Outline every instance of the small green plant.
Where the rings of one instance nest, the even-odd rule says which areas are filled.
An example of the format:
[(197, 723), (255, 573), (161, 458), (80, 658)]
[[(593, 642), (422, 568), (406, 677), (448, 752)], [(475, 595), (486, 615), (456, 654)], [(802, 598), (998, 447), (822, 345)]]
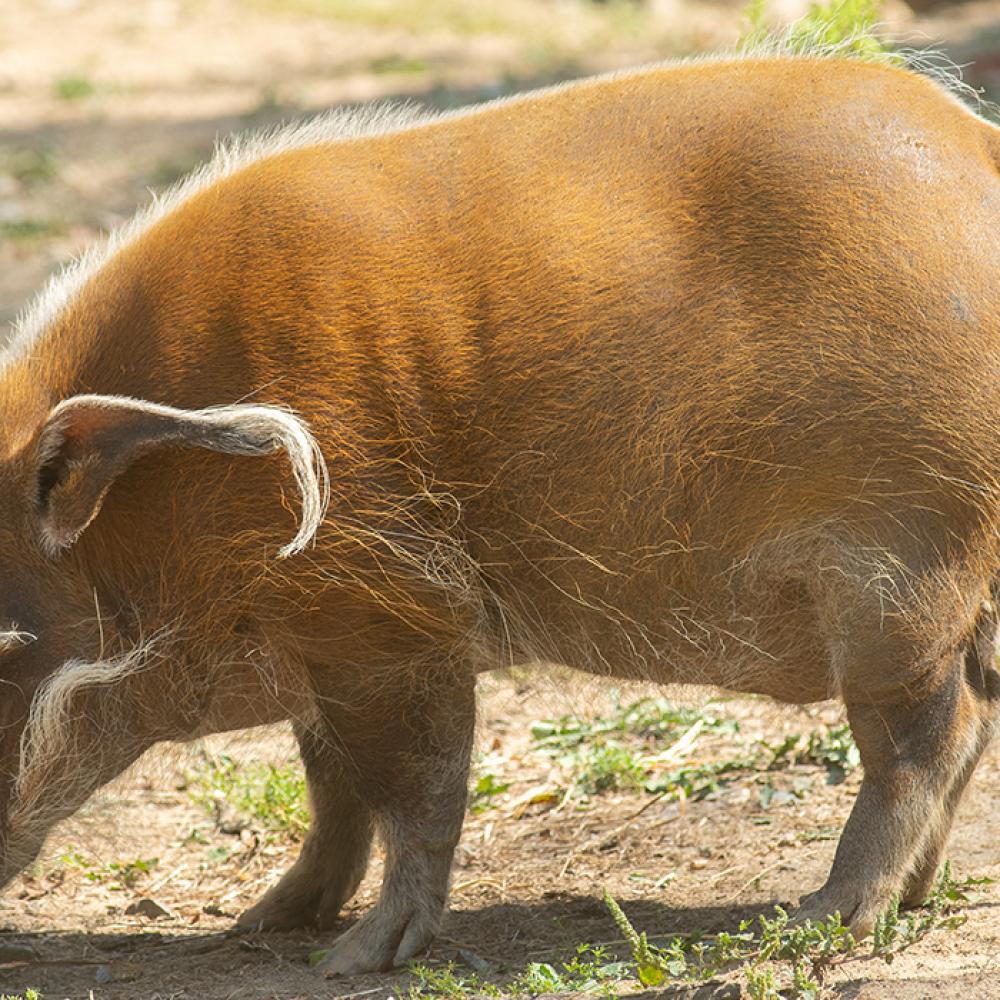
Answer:
[(624, 706), (616, 702), (615, 707), (609, 715), (589, 720), (570, 715), (554, 720), (542, 720), (532, 724), (531, 731), (536, 750), (555, 755), (601, 736), (616, 737), (633, 736), (651, 744), (677, 738), (697, 722), (709, 729), (735, 728), (735, 723), (718, 719), (701, 709), (673, 705), (662, 699), (644, 698)]
[(6, 993), (0, 994), (0, 1000), (42, 1000), (42, 994), (31, 988), (27, 988), (23, 994), (8, 994)]
[(414, 979), (410, 986), (406, 996), (414, 1000), (462, 998), (477, 996), (486, 997), (499, 997), (503, 995), (495, 984), (484, 981), (473, 973), (465, 973), (459, 970), (453, 961), (442, 967), (433, 967), (423, 964), (412, 964), (409, 970)]
[(770, 760), (764, 764), (768, 770), (775, 770), (794, 764), (816, 764), (827, 768), (827, 784), (838, 784), (843, 782), (848, 774), (861, 765), (860, 755), (848, 725), (844, 724), (825, 731), (813, 731), (807, 735), (803, 746), (801, 734), (791, 734), (778, 746), (763, 745), (763, 749), (771, 754)]
[(305, 779), (301, 766), (295, 761), (281, 766), (256, 762), (239, 764), (227, 754), (206, 759), (204, 766), (188, 777), (188, 789), (193, 799), (207, 810), (217, 821), (221, 820), (225, 808), (231, 809), (244, 820), (257, 823), (266, 830), (300, 841), (308, 827)]
[(495, 806), (494, 799), (510, 788), (510, 782), (505, 782), (490, 772), (482, 772), (477, 776), (470, 793), (469, 810), (474, 813), (480, 813)]
[(641, 789), (648, 773), (647, 767), (643, 763), (630, 749), (613, 741), (597, 743), (581, 756), (580, 767), (578, 773), (578, 785), (585, 794), (593, 794), (616, 788)]
[(609, 961), (603, 948), (580, 945), (572, 961), (557, 964), (532, 962), (513, 980), (506, 986), (506, 992), (516, 997), (532, 997), (565, 994), (578, 994), (616, 996), (613, 984), (628, 975), (627, 963)]
[(718, 791), (729, 782), (753, 770), (756, 765), (755, 758), (743, 756), (725, 760), (688, 764), (650, 778), (644, 786), (646, 791), (672, 798), (698, 801)]
[(105, 885), (112, 891), (121, 891), (134, 888), (136, 884), (149, 875), (159, 862), (157, 858), (138, 858), (132, 861), (101, 864), (92, 862), (76, 851), (70, 851), (60, 856), (60, 861), (64, 866), (79, 870), (88, 881)]
[(80, 75), (67, 75), (56, 79), (54, 86), (54, 93), (57, 98), (64, 101), (76, 101), (91, 97), (96, 93), (97, 89), (94, 83), (87, 77)]
[(739, 44), (742, 50), (765, 49), (777, 43), (785, 52), (801, 53), (834, 49), (843, 54), (875, 61), (901, 62), (901, 58), (891, 47), (876, 35), (875, 29), (881, 18), (882, 0), (835, 0), (813, 3), (806, 14), (788, 27), (783, 33), (775, 35), (768, 21), (767, 0), (750, 0), (743, 12), (746, 28)]
[(795, 924), (781, 907), (775, 907), (773, 916), (760, 915), (756, 922), (742, 921), (735, 932), (671, 937), (664, 946), (651, 946), (645, 932), (637, 932), (616, 901), (605, 891), (604, 900), (629, 949), (640, 981), (647, 986), (706, 982), (725, 975), (740, 979), (748, 995), (756, 1000), (817, 1000), (825, 977), (830, 968), (847, 962), (876, 958), (890, 963), (896, 955), (935, 930), (953, 930), (966, 921), (959, 908), (972, 900), (975, 888), (991, 883), (989, 879), (971, 878), (956, 881), (946, 863), (928, 900), (921, 909), (901, 915), (897, 899), (877, 922), (870, 950), (863, 949), (836, 914), (824, 921)]
[[(720, 733), (739, 732), (736, 722), (699, 709), (673, 706), (661, 699), (644, 699), (627, 705), (617, 705), (610, 714), (592, 719), (570, 716), (533, 723), (534, 751), (555, 758), (578, 792), (590, 795), (613, 789), (642, 790), (665, 797), (698, 800), (717, 792), (729, 783), (752, 772), (780, 770), (795, 765), (818, 765), (826, 768), (828, 784), (839, 783), (860, 764), (860, 756), (847, 725), (801, 734), (791, 734), (774, 747), (764, 743), (720, 760), (685, 761), (694, 742), (704, 732)], [(798, 779), (790, 791), (781, 793), (781, 799), (803, 797), (812, 785), (811, 779)], [(761, 805), (766, 809), (777, 790), (767, 783), (761, 792)]]
[(406, 995), (413, 1000), (428, 1000), (432, 998), (446, 1000), (471, 997), (520, 998), (566, 995), (587, 995), (616, 996), (615, 983), (630, 976), (629, 963), (611, 960), (603, 948), (581, 943), (572, 959), (566, 962), (531, 962), (522, 970), (502, 983), (492, 982), (473, 972), (464, 972), (453, 961), (442, 967), (433, 967), (423, 964), (412, 964), (409, 971), (414, 978)]
[[(621, 788), (661, 792), (671, 777), (659, 774), (662, 767), (659, 751), (688, 735), (695, 736), (703, 730), (723, 731), (737, 729), (734, 722), (719, 719), (699, 709), (674, 706), (661, 699), (642, 699), (624, 706), (617, 704), (610, 715), (589, 719), (569, 715), (555, 720), (543, 720), (533, 724), (534, 751), (555, 758), (563, 770), (569, 774), (575, 788), (585, 795)], [(722, 765), (712, 765), (714, 774)]]
[(952, 874), (950, 862), (945, 862), (931, 893), (920, 909), (901, 914), (899, 897), (893, 899), (889, 908), (876, 922), (872, 937), (872, 954), (890, 964), (896, 955), (936, 928), (955, 929), (966, 923), (967, 917), (957, 910), (974, 900), (975, 888), (993, 884), (994, 880), (985, 877), (956, 880)]

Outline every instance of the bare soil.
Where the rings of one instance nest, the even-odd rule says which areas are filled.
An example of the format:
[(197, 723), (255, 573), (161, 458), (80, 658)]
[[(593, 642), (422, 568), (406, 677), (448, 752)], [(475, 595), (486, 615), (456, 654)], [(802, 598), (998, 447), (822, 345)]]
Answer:
[[(506, 4), (324, 0), (101, 0), (0, 0), (0, 322), (11, 319), (56, 266), (208, 155), (217, 137), (347, 102), (406, 95), (440, 107), (480, 99), (564, 77), (732, 44), (740, 30), (739, 3), (728, 0), (651, 0), (631, 14), (623, 5), (551, 0), (507, 0)], [(827, 786), (818, 767), (785, 777), (810, 782), (808, 792), (762, 805), (760, 776), (746, 775), (699, 802), (656, 801), (637, 791), (559, 797), (549, 761), (527, 751), (531, 719), (607, 707), (608, 692), (572, 683), (501, 678), (484, 683), (480, 745), (512, 786), (489, 808), (468, 818), (456, 865), (450, 913), (428, 960), (440, 962), (469, 951), (499, 970), (570, 957), (580, 942), (622, 944), (599, 896), (605, 886), (649, 934), (724, 928), (819, 885), (861, 779)], [(308, 969), (307, 955), (328, 941), (312, 934), (234, 935), (231, 918), (255, 900), (295, 856), (291, 840), (216, 822), (192, 798), (187, 780), (205, 750), (191, 745), (148, 759), (53, 835), (45, 859), (0, 895), (0, 992), (36, 988), (49, 998), (225, 998), (386, 997), (407, 989), (407, 972), (324, 982)], [(1000, 997), (1000, 890), (986, 890), (961, 930), (932, 935), (889, 965), (862, 961), (840, 969), (829, 985), (831, 995), (848, 998)], [(1000, 86), (1000, 2), (981, 0), (915, 18), (901, 3), (886, 9), (894, 32), (943, 43), (959, 63), (977, 59), (969, 79), (992, 88)], [(1000, 877), (1000, 751), (994, 748), (981, 765), (960, 813), (949, 852), (961, 873)], [(836, 722), (837, 707), (782, 708), (756, 698), (726, 701), (725, 712), (740, 720), (743, 745)], [(220, 741), (236, 756), (281, 761), (293, 750), (289, 734), (279, 728)], [(382, 867), (376, 856), (360, 892), (344, 915), (346, 925), (372, 903)], [(129, 886), (117, 885), (106, 865), (156, 857), (156, 865)], [(156, 917), (125, 912), (141, 897), (153, 900), (167, 912)], [(705, 739), (694, 754), (722, 760), (733, 748)], [(711, 985), (693, 996), (718, 995)]]
[[(531, 720), (574, 712), (586, 715), (610, 710), (610, 692), (589, 681), (569, 695), (565, 678), (485, 680), (479, 743), (492, 772), (512, 785), (482, 812), (469, 814), (457, 856), (450, 914), (426, 961), (467, 963), (469, 951), (500, 973), (521, 970), (529, 961), (568, 961), (579, 943), (604, 944), (625, 956), (619, 934), (599, 897), (606, 887), (636, 924), (652, 935), (727, 929), (821, 884), (861, 779), (855, 771), (840, 785), (827, 785), (822, 768), (801, 766), (781, 775), (746, 774), (700, 802), (654, 801), (645, 793), (614, 790), (588, 797), (567, 796), (551, 760), (529, 750)], [(206, 748), (193, 746), (153, 756), (55, 834), (46, 860), (16, 882), (0, 900), (0, 947), (32, 950), (22, 963), (0, 968), (0, 989), (36, 988), (49, 998), (195, 998), (206, 1000), (360, 996), (387, 997), (405, 992), (411, 979), (406, 972), (323, 981), (307, 967), (308, 955), (331, 940), (312, 933), (235, 935), (231, 922), (288, 866), (297, 848), (290, 840), (212, 817), (192, 798), (189, 777), (198, 767)], [(872, 960), (850, 963), (830, 977), (829, 996), (849, 998), (1000, 997), (1000, 891), (986, 887), (962, 929), (932, 934), (888, 965)], [(963, 804), (949, 853), (960, 873), (1000, 878), (1000, 747), (986, 757)], [(726, 759), (759, 739), (777, 743), (789, 732), (807, 732), (841, 721), (837, 705), (783, 708), (764, 700), (739, 698), (712, 708), (739, 722), (738, 735), (707, 735), (695, 746), (691, 760)], [(293, 750), (289, 734), (279, 728), (208, 741), (239, 759), (281, 761)], [(382, 860), (377, 853), (361, 890), (344, 915), (345, 927), (371, 904), (379, 888)], [(158, 858), (151, 872), (125, 888), (106, 873), (108, 864)], [(151, 917), (125, 912), (138, 899), (151, 899), (168, 913)], [(802, 795), (776, 795), (765, 807), (764, 782)], [(694, 996), (733, 996), (708, 985)]]

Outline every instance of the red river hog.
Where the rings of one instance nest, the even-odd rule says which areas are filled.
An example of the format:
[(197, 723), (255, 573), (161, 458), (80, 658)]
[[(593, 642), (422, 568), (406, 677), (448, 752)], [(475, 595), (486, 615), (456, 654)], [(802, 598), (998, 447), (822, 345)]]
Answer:
[(36, 857), (49, 830), (154, 744), (291, 718), (308, 780), (312, 825), (295, 865), (240, 921), (255, 928), (332, 927), (363, 876), (376, 830), (387, 851), (380, 899), (367, 915), (333, 941), (322, 968), (333, 975), (388, 968), (424, 950), (440, 921), (466, 804), (477, 673), (511, 664), (560, 663), (601, 676), (712, 685), (795, 703), (842, 699), (863, 760), (864, 779), (825, 886), (805, 898), (800, 916), (840, 915), (863, 934), (896, 893), (918, 902), (932, 882), (956, 805), (996, 722), (1000, 683), (994, 664), (1000, 536), (1000, 133), (937, 82), (894, 65), (780, 54), (668, 65), (591, 79), (440, 116), (382, 109), (337, 115), (234, 145), (54, 280), (22, 317), (0, 360), (0, 879), (7, 883)]

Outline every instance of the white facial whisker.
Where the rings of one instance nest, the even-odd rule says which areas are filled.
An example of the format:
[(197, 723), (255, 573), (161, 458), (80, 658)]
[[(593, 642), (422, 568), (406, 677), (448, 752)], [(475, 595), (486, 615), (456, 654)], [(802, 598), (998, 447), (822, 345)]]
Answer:
[(36, 641), (38, 637), (34, 634), (25, 630), (19, 629), (16, 624), (7, 629), (0, 630), (0, 654), (12, 651)]

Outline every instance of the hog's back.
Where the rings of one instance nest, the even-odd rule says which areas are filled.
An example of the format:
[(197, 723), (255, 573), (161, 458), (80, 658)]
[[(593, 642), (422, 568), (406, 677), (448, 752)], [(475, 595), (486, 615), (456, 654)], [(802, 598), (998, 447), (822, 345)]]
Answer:
[(454, 613), (476, 636), (483, 664), (543, 658), (608, 673), (722, 683), (799, 700), (830, 693), (829, 646), (851, 599), (861, 620), (875, 614), (887, 572), (904, 613), (929, 614), (911, 583), (950, 559), (949, 537), (970, 538), (995, 522), (997, 343), (1000, 330), (998, 133), (929, 81), (894, 68), (824, 59), (764, 59), (683, 64), (574, 85), (393, 133), (278, 154), (209, 189), (151, 235), (142, 266), (213, 277), (180, 310), (203, 316), (208, 295), (234, 302), (224, 322), (190, 324), (200, 335), (175, 343), (175, 381), (197, 406), (209, 391), (196, 366), (212, 339), (238, 336), (250, 359), (229, 391), (269, 384), (319, 430), (334, 478), (334, 506), (313, 561), (345, 558), (336, 534), (369, 532), (357, 553), (429, 607), (428, 622)]

